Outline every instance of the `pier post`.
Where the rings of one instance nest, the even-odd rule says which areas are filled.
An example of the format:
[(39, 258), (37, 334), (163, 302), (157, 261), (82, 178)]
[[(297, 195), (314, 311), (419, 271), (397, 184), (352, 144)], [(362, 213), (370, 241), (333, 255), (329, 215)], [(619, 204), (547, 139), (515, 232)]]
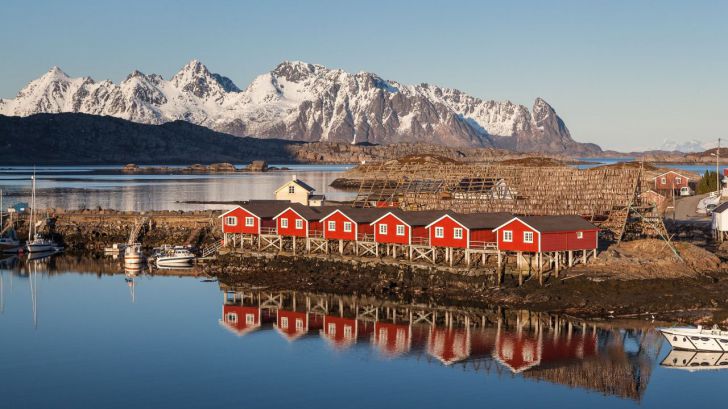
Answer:
[(569, 250), (568, 253), (568, 265), (569, 267), (573, 267), (573, 250)]
[(537, 255), (538, 271), (538, 275), (539, 285), (543, 286), (543, 253), (539, 252)]
[(558, 278), (559, 278), (559, 271), (560, 267), (559, 265), (561, 252), (556, 252), (555, 255), (555, 277)]
[(583, 264), (586, 264), (587, 260), (587, 250), (583, 250), (582, 261)]
[(340, 239), (339, 242), (339, 252), (342, 256), (344, 252), (344, 243), (342, 239)]
[(293, 236), (292, 239), (292, 245), (293, 253), (295, 256), (296, 252), (296, 236)]

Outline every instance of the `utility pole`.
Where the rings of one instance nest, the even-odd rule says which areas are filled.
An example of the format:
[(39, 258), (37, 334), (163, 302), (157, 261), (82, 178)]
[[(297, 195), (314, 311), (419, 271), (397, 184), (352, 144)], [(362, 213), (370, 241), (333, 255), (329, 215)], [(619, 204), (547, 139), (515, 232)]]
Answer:
[(721, 196), (721, 187), (719, 169), (720, 146), (721, 139), (719, 138), (718, 138), (718, 147), (716, 153), (716, 177), (718, 197), (720, 198)]

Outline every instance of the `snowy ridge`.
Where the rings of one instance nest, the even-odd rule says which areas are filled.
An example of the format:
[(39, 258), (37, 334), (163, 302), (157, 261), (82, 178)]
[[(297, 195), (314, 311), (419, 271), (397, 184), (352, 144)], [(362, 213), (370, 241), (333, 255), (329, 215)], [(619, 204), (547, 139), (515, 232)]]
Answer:
[(489, 146), (524, 151), (565, 152), (599, 152), (598, 146), (574, 142), (566, 126), (550, 105), (538, 97), (532, 110), (509, 101), (481, 100), (457, 90), (427, 85), (403, 85), (366, 72), (352, 73), (298, 61), (285, 61), (270, 72), (258, 76), (242, 91), (229, 78), (210, 72), (200, 61), (192, 60), (169, 80), (135, 71), (118, 85), (108, 81), (96, 82), (90, 78), (70, 78), (56, 66), (23, 88), (14, 99), (0, 101), (0, 115), (27, 116), (38, 113), (78, 112), (99, 115), (109, 115), (141, 123), (156, 124), (177, 120), (183, 120), (239, 136), (273, 137), (293, 140), (385, 143), (420, 142), (459, 146)]

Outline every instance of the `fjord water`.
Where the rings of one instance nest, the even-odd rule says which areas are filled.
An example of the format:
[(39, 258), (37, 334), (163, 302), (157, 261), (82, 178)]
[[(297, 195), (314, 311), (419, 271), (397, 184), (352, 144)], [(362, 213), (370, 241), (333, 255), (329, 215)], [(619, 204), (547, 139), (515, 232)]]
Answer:
[[(223, 202), (249, 200), (272, 199), (275, 190), (295, 175), (316, 189), (316, 194), (324, 194), (329, 200), (344, 200), (353, 198), (354, 193), (342, 191), (329, 187), (330, 183), (351, 165), (273, 165), (287, 168), (290, 170), (259, 173), (220, 173), (171, 175), (167, 174), (124, 174), (120, 172), (122, 166), (46, 166), (34, 168), (37, 174), (37, 200), (39, 208), (88, 209), (98, 208), (133, 211), (223, 209), (230, 205), (215, 203), (205, 204), (184, 202)], [(34, 170), (33, 166), (0, 168), (0, 188), (5, 193), (6, 203), (28, 202), (30, 194), (30, 176)]]
[[(336, 308), (357, 298), (283, 293), (280, 308), (264, 308), (272, 302), (265, 290), (237, 290), (189, 276), (141, 276), (128, 280), (114, 261), (65, 257), (35, 261), (13, 260), (0, 269), (0, 399), (4, 408), (91, 407), (117, 408), (140, 407), (172, 408), (229, 407), (306, 407), (359, 408), (386, 407), (421, 408), (506, 406), (511, 407), (605, 408), (723, 407), (728, 370), (689, 372), (660, 366), (670, 347), (644, 322), (611, 327), (609, 323), (557, 332), (545, 327), (540, 333), (523, 324), (530, 312), (504, 313), (505, 321), (472, 327), (419, 324), (410, 326), (385, 317), (381, 308), (379, 325), (361, 318), (352, 330), (336, 333), (338, 321), (356, 319)], [(315, 310), (325, 299), (329, 313), (309, 314), (305, 325), (293, 324), (294, 311)], [(290, 326), (283, 327), (284, 313), (291, 319)], [(396, 334), (383, 328), (401, 328)]]

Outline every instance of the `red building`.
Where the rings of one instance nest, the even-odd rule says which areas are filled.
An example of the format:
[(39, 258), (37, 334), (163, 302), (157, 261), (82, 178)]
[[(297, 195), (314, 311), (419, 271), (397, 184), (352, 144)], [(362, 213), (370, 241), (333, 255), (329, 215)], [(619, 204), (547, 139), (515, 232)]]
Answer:
[(242, 234), (260, 234), (263, 229), (275, 229), (275, 224), (274, 217), (283, 210), (291, 205), (290, 202), (282, 201), (250, 201), (248, 204), (240, 205), (226, 212), (219, 216), (222, 220), (222, 227), (223, 233)]
[(426, 228), (430, 223), (444, 215), (445, 211), (409, 211), (393, 210), (387, 212), (383, 215), (371, 223), (374, 228), (374, 240), (379, 243), (398, 244), (408, 245), (428, 242), (428, 231)]
[(373, 222), (385, 214), (388, 210), (376, 208), (345, 208), (341, 207), (333, 211), (320, 220), (322, 225), (324, 238), (332, 240), (346, 240), (350, 241), (361, 240), (368, 236), (373, 237), (374, 229)]
[(316, 207), (310, 207), (295, 203), (288, 206), (274, 217), (277, 234), (282, 236), (301, 237), (309, 237), (309, 235), (314, 235), (321, 234), (321, 225), (320, 221), (332, 208)]
[(237, 335), (241, 336), (258, 329), (261, 327), (261, 311), (258, 307), (234, 305), (223, 305), (222, 314), (222, 319), (219, 321), (221, 325)]
[(320, 331), (321, 336), (337, 348), (345, 348), (355, 343), (356, 343), (358, 332), (358, 322), (356, 319), (325, 315), (323, 318), (323, 327)]
[(655, 190), (659, 191), (672, 190), (680, 190), (680, 188), (689, 186), (689, 177), (678, 173), (674, 171), (669, 171), (667, 172), (656, 176), (654, 180), (655, 184)]
[(427, 344), (427, 352), (432, 356), (436, 358), (446, 365), (461, 361), (469, 357), (471, 352), (470, 337), (470, 327), (460, 328), (443, 328), (433, 327), (430, 332)]
[(532, 337), (521, 332), (513, 333), (500, 330), (496, 336), (496, 342), (493, 357), (500, 363), (508, 368), (514, 373), (519, 373), (536, 366), (541, 363), (542, 355), (542, 334), (537, 337)]
[(426, 226), (430, 245), (439, 247), (462, 248), (483, 248), (490, 243), (494, 244), (497, 242), (496, 233), (494, 229), (512, 218), (513, 215), (506, 213), (479, 213), (465, 214), (449, 213), (442, 216)]
[(497, 241), (498, 249), (502, 251), (512, 251), (536, 253), (541, 252), (554, 252), (574, 250), (592, 250), (598, 248), (598, 227), (578, 216), (528, 216), (526, 217), (515, 217), (494, 229), (497, 233)]
[(277, 314), (277, 318), (276, 320), (275, 329), (289, 341), (293, 341), (307, 334), (309, 330), (309, 318), (308, 313), (278, 309)]
[(406, 353), (410, 350), (412, 337), (411, 326), (406, 324), (385, 323), (385, 322), (378, 321), (374, 323), (374, 330), (371, 338), (372, 344), (378, 348), (383, 355), (390, 357), (394, 357)]

